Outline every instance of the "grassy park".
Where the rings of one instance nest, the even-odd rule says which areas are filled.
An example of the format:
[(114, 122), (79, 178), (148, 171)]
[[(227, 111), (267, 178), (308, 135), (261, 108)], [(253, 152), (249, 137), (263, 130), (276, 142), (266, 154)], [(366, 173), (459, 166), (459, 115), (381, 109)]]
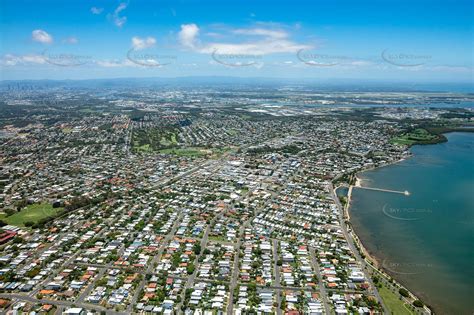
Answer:
[(399, 294), (391, 291), (384, 286), (380, 286), (382, 287), (378, 288), (379, 293), (383, 300), (386, 307), (390, 310), (391, 314), (402, 315), (410, 315), (414, 314), (403, 301), (399, 299)]
[(403, 145), (426, 144), (436, 143), (440, 141), (440, 136), (429, 133), (426, 129), (416, 129), (414, 130), (394, 138), (390, 141), (393, 143)]
[(57, 215), (63, 208), (53, 208), (51, 204), (45, 203), (35, 204), (29, 205), (24, 208), (20, 211), (8, 216), (5, 214), (0, 214), (0, 220), (2, 220), (8, 224), (21, 227), (24, 227), (26, 222), (30, 222), (35, 223), (44, 218), (45, 218)]
[(206, 155), (208, 152), (206, 150), (199, 148), (190, 147), (188, 148), (175, 148), (163, 149), (159, 151), (160, 153), (165, 154), (171, 154), (179, 156), (197, 156)]
[(178, 146), (178, 135), (176, 130), (173, 126), (168, 128), (158, 128), (142, 129), (134, 130), (132, 137), (132, 142), (133, 150), (137, 152), (154, 152), (159, 151), (163, 149), (173, 148)]

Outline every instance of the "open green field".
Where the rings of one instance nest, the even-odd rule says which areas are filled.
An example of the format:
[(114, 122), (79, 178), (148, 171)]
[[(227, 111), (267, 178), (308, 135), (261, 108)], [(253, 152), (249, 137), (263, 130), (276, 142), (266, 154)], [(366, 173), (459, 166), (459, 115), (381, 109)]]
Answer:
[[(171, 133), (171, 135), (166, 135), (166, 136), (162, 136), (160, 140), (160, 145), (163, 146), (175, 146), (178, 144), (177, 139), (177, 137), (175, 133)], [(167, 137), (168, 136), (169, 136), (169, 138)]]
[(221, 155), (228, 152), (229, 152), (236, 148), (234, 147), (224, 147), (220, 148), (216, 148), (212, 149), (214, 154), (219, 155)]
[(176, 147), (178, 144), (178, 130), (174, 127), (159, 128), (155, 128), (141, 129), (134, 130), (132, 136), (133, 151), (144, 152), (156, 152), (162, 150)]
[(407, 305), (401, 300), (399, 298), (397, 293), (394, 293), (388, 289), (384, 286), (380, 287), (382, 288), (378, 288), (379, 293), (383, 300), (385, 305), (390, 310), (391, 314), (400, 315), (410, 315), (414, 314), (413, 312), (409, 310)]
[(394, 138), (391, 141), (392, 143), (404, 145), (408, 145), (428, 143), (436, 143), (439, 139), (439, 137), (430, 133), (425, 129), (417, 129), (413, 131)]
[(165, 154), (171, 154), (179, 156), (200, 156), (205, 155), (207, 154), (206, 150), (204, 150), (199, 148), (195, 148), (189, 147), (191, 148), (177, 148), (163, 149), (159, 151), (160, 153)]
[(63, 208), (53, 208), (51, 204), (44, 203), (38, 204), (29, 205), (21, 210), (20, 212), (17, 212), (12, 215), (8, 216), (4, 214), (0, 214), (0, 220), (2, 220), (8, 224), (20, 227), (24, 227), (24, 223), (29, 221), (35, 223), (44, 218), (53, 216), (59, 213)]
[(143, 144), (145, 145), (138, 146), (138, 145), (133, 147), (135, 148), (135, 149), (140, 152), (150, 152), (153, 150), (151, 149), (149, 144)]
[(198, 147), (188, 147), (186, 148), (171, 148), (163, 149), (159, 150), (159, 153), (166, 154), (170, 154), (180, 156), (191, 156), (189, 157), (196, 156), (194, 157), (209, 155), (207, 156), (214, 157), (218, 157), (227, 152), (231, 151), (232, 149), (231, 147), (217, 148), (209, 149)]

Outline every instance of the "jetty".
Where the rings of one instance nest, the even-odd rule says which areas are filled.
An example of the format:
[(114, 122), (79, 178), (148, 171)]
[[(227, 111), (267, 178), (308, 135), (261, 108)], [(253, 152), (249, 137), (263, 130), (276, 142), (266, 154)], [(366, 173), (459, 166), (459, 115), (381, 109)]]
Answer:
[(404, 191), (392, 190), (380, 188), (370, 187), (359, 186), (355, 186), (356, 188), (370, 190), (385, 192), (392, 193), (402, 194), (408, 196), (410, 195), (410, 192), (406, 190)]

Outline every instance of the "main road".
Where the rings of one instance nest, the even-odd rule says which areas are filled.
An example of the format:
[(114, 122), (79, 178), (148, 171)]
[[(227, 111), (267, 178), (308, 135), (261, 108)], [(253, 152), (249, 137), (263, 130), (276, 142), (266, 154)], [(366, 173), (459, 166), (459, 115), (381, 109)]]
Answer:
[(341, 228), (344, 235), (352, 252), (353, 252), (356, 259), (360, 264), (366, 278), (369, 283), (371, 288), (370, 288), (376, 298), (381, 305), (383, 309), (385, 314), (392, 314), (385, 305), (372, 280), (371, 275), (367, 272), (368, 268), (367, 263), (360, 255), (358, 250), (355, 245), (355, 242), (348, 230), (344, 215), (344, 209), (340, 202), (339, 198), (337, 196), (334, 188), (331, 182), (329, 188), (331, 195), (335, 202), (338, 208), (339, 212), (339, 219)]
[(318, 280), (318, 284), (322, 302), (324, 306), (326, 314), (329, 315), (331, 314), (330, 303), (326, 289), (323, 282), (321, 274), (319, 268), (319, 264), (317, 260), (314, 248), (310, 247), (309, 250), (310, 255), (312, 264), (316, 275)]
[[(275, 286), (280, 286), (280, 272), (278, 264), (278, 241), (275, 239), (272, 240), (273, 254), (273, 265), (275, 277)], [(281, 315), (282, 314), (281, 305), (281, 294), (280, 290), (275, 292), (276, 296), (276, 305), (277, 303), (276, 311), (277, 315)]]

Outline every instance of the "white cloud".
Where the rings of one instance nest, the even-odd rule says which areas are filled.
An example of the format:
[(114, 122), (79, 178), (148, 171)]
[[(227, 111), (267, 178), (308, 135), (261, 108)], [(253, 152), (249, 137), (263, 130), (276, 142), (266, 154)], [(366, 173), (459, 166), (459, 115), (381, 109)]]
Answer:
[(108, 68), (128, 67), (137, 67), (138, 65), (134, 63), (129, 60), (125, 59), (126, 60), (99, 60), (95, 62), (98, 66)]
[(308, 48), (309, 46), (298, 44), (288, 40), (279, 40), (265, 39), (260, 41), (256, 41), (239, 43), (210, 43), (200, 48), (200, 52), (205, 53), (210, 53), (217, 52), (221, 54), (234, 54), (257, 55), (264, 55), (278, 53), (294, 53), (298, 50)]
[(120, 13), (127, 8), (128, 4), (126, 3), (120, 3), (118, 7), (113, 11), (115, 12), (111, 15), (114, 23), (117, 27), (121, 27), (126, 23), (127, 19), (127, 17), (125, 16), (120, 16)]
[(45, 31), (43, 30), (38, 29), (32, 31), (32, 40), (37, 42), (49, 44), (53, 42), (53, 37)]
[(103, 12), (103, 8), (93, 7), (91, 9), (92, 14), (98, 15), (102, 13)]
[(30, 64), (45, 64), (46, 60), (44, 56), (40, 55), (36, 55), (32, 54), (28, 55), (19, 55), (5, 54), (1, 59), (1, 64), (7, 66), (25, 65)]
[(195, 46), (197, 37), (199, 33), (199, 27), (195, 24), (183, 24), (179, 33), (179, 40), (182, 45), (188, 48), (192, 48)]
[(284, 31), (276, 30), (271, 30), (259, 28), (250, 28), (248, 29), (237, 29), (233, 31), (233, 33), (251, 36), (261, 36), (265, 37), (278, 39), (279, 38), (287, 38), (289, 34)]
[(45, 57), (40, 55), (24, 55), (26, 56), (22, 56), (22, 61), (27, 63), (44, 64), (46, 61)]
[(156, 43), (156, 39), (152, 37), (142, 38), (144, 39), (137, 37), (133, 37), (132, 40), (132, 45), (133, 49), (138, 50), (146, 49), (147, 48), (154, 46)]
[(246, 41), (235, 43), (214, 42), (210, 43), (200, 44), (199, 39), (199, 27), (195, 24), (183, 24), (179, 33), (179, 41), (182, 46), (200, 53), (238, 54), (255, 55), (263, 55), (277, 53), (296, 53), (298, 50), (311, 48), (311, 46), (296, 43), (289, 39), (289, 34), (281, 30), (274, 30), (262, 28), (237, 29), (232, 31), (233, 34), (248, 36), (252, 38)]
[(17, 64), (17, 60), (15, 56), (8, 54), (6, 55), (4, 55), (1, 59), (1, 64), (5, 66), (13, 66)]

